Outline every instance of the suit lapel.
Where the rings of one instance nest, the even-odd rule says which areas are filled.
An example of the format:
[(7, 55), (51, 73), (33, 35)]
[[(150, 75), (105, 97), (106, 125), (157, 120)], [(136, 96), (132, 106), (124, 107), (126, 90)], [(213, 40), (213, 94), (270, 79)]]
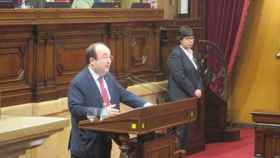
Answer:
[(190, 58), (189, 60), (189, 58), (182, 49), (183, 48), (179, 47), (183, 60), (187, 62), (183, 62), (186, 64), (191, 65), (194, 71), (198, 73), (199, 71), (199, 67), (198, 63), (195, 63), (197, 67), (197, 70), (191, 60)]
[[(189, 74), (193, 77), (190, 77), (194, 79), (192, 81), (196, 84), (200, 77), (199, 66), (200, 65), (197, 65), (197, 69), (195, 69), (195, 67), (189, 58), (181, 48), (179, 47), (182, 57), (183, 62), (185, 69), (186, 69), (190, 72), (187, 72), (192, 74)], [(191, 69), (190, 67), (191, 65)]]
[(87, 72), (87, 76), (89, 80), (89, 85), (90, 83), (89, 88), (89, 90), (91, 94), (93, 94), (97, 95), (97, 99), (99, 103), (100, 104), (96, 104), (100, 107), (104, 106), (102, 104), (103, 100), (102, 102), (102, 97), (99, 90), (97, 85), (94, 79), (90, 73), (88, 69), (89, 68), (85, 68), (88, 70), (86, 70)]
[(194, 66), (189, 58), (182, 49), (182, 48), (179, 47), (182, 58), (184, 62), (182, 63), (187, 65), (187, 67), (191, 66), (195, 72), (196, 70)]

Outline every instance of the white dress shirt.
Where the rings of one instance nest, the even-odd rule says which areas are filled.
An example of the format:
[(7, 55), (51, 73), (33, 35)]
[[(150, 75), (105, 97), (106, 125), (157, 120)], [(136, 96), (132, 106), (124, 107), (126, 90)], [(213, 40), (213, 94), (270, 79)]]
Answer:
[[(96, 73), (89, 67), (88, 68), (89, 70), (91, 75), (93, 78), (98, 87), (100, 93), (101, 95), (101, 92), (100, 85), (98, 80), (101, 76)], [(108, 86), (105, 79), (104, 80), (104, 85), (108, 95), (109, 99), (110, 102), (111, 98), (109, 91)]]
[(198, 68), (194, 60), (193, 53), (192, 49), (190, 49), (186, 50), (183, 46), (180, 45), (180, 47), (184, 52), (190, 60), (194, 66), (197, 71)]
[[(93, 71), (89, 66), (88, 68), (89, 70), (91, 75), (93, 78), (98, 87), (100, 94), (101, 94), (99, 81), (98, 80), (100, 76), (101, 75), (99, 75)], [(111, 99), (111, 98), (108, 88), (106, 81), (105, 79), (104, 82), (105, 88), (108, 94), (109, 98), (110, 101)], [(152, 106), (153, 104), (149, 102), (148, 102), (144, 104), (144, 107)]]

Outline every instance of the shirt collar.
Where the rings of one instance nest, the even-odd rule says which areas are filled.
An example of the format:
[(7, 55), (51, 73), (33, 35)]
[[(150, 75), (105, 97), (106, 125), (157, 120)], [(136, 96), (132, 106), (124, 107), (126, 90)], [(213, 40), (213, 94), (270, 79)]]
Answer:
[(100, 75), (95, 72), (94, 71), (93, 69), (92, 71), (92, 67), (91, 69), (89, 65), (88, 68), (92, 77), (95, 79), (93, 80), (98, 80), (100, 77)]
[(180, 47), (185, 53), (188, 57), (192, 59), (193, 57), (193, 53), (192, 49), (185, 49), (181, 44)]

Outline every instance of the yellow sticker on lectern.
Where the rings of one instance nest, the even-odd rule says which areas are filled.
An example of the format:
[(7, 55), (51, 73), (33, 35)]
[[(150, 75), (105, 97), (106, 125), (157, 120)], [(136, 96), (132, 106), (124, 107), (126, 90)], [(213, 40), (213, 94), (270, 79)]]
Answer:
[(194, 112), (191, 112), (190, 115), (192, 119), (194, 116)]
[(145, 128), (145, 124), (143, 122), (141, 125), (142, 130), (143, 129)]
[(137, 124), (136, 123), (132, 123), (131, 125), (131, 129), (137, 129)]

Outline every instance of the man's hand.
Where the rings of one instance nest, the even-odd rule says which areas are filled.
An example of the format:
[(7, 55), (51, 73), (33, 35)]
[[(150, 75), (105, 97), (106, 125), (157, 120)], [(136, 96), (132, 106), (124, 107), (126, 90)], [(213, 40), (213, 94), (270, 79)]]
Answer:
[(198, 98), (201, 98), (202, 96), (202, 91), (200, 89), (196, 89), (194, 93), (194, 96)]
[(146, 103), (145, 103), (143, 107), (146, 107), (153, 106), (153, 104), (149, 102), (148, 102)]
[(100, 120), (102, 120), (106, 118), (120, 114), (120, 110), (114, 107), (117, 105), (111, 105), (103, 109), (100, 116)]
[(109, 106), (110, 107), (106, 107), (106, 111), (107, 111), (109, 117), (112, 116), (114, 116), (120, 114), (120, 110), (116, 108)]

